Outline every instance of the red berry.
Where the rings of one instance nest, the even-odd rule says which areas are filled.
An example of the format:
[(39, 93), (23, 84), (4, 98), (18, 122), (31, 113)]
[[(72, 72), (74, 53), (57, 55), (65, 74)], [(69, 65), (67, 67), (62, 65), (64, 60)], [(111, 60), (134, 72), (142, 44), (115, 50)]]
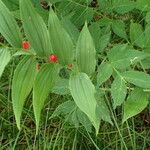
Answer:
[(58, 60), (58, 59), (57, 55), (51, 54), (53, 55), (48, 56), (49, 61), (52, 62), (57, 62)]
[(27, 41), (23, 41), (22, 44), (23, 49), (27, 50), (28, 49), (30, 48), (30, 43)]

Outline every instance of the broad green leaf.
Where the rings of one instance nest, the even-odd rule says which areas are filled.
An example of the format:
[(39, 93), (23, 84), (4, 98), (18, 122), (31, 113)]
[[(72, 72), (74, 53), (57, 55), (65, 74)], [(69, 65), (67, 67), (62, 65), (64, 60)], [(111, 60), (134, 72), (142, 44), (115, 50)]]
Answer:
[(11, 46), (15, 47), (20, 48), (22, 44), (22, 38), (21, 34), (19, 30), (19, 28), (16, 22), (11, 13), (1, 0), (0, 1), (0, 32), (9, 43)]
[(96, 134), (97, 134), (99, 130), (99, 126), (100, 120), (97, 115), (96, 112), (97, 103), (95, 97), (95, 88), (88, 76), (84, 73), (79, 73), (76, 75), (72, 75), (69, 82), (69, 86), (71, 93), (72, 96), (76, 104), (79, 108), (82, 111), (86, 114), (91, 122), (95, 128), (96, 130)]
[(143, 30), (141, 25), (140, 24), (131, 22), (130, 27), (130, 39), (132, 44), (138, 46), (142, 48), (145, 46), (145, 39)]
[(3, 49), (5, 48), (1, 49), (0, 50), (0, 62), (1, 60), (0, 67), (0, 78), (6, 66), (9, 62), (11, 58), (11, 57), (10, 53), (8, 49)]
[(26, 56), (18, 65), (14, 73), (13, 79), (12, 82), (12, 97), (13, 109), (15, 116), (18, 129), (20, 129), (20, 121), (21, 115), (23, 108), (23, 106), (25, 102), (25, 100), (31, 91), (36, 74), (36, 61), (33, 57), (29, 56)]
[(127, 36), (125, 28), (125, 23), (123, 21), (119, 20), (113, 20), (112, 25), (112, 29), (114, 33), (120, 37), (125, 39), (126, 40), (127, 40)]
[(112, 68), (111, 64), (107, 63), (102, 63), (99, 67), (98, 69), (97, 80), (98, 87), (99, 86), (103, 83), (108, 79), (109, 79), (113, 72), (113, 68)]
[(86, 23), (81, 32), (77, 43), (76, 52), (76, 56), (78, 67), (80, 71), (89, 74), (87, 75), (91, 75), (95, 70), (96, 62), (96, 55), (95, 57), (96, 53), (95, 47), (93, 41), (93, 40), (87, 26), (87, 23)]
[(136, 3), (136, 8), (142, 11), (150, 11), (150, 1), (148, 0), (137, 0)]
[(114, 80), (111, 86), (111, 93), (113, 101), (113, 105), (114, 109), (118, 106), (119, 106), (124, 102), (127, 92), (127, 88), (124, 80), (121, 76), (117, 76)]
[(126, 0), (112, 0), (113, 6), (113, 10), (118, 13), (121, 14), (123, 14), (127, 13), (135, 8), (136, 3), (134, 1)]
[(74, 46), (71, 38), (67, 32), (63, 27), (60, 21), (57, 16), (52, 9), (52, 7), (49, 14), (49, 19), (48, 23), (49, 31), (50, 36), (53, 50), (56, 55), (58, 55), (59, 62), (64, 65), (72, 63), (74, 58)]
[(127, 81), (130, 83), (131, 83), (139, 87), (144, 88), (150, 88), (150, 76), (147, 74), (143, 72), (137, 71), (127, 71), (123, 73), (122, 74), (122, 75), (125, 79)]
[(33, 106), (34, 112), (36, 123), (36, 133), (37, 135), (39, 126), (40, 118), (41, 111), (44, 105), (44, 103), (49, 93), (50, 92), (51, 92), (55, 84), (56, 80), (58, 76), (58, 64), (45, 64), (40, 70), (37, 75), (33, 86)]
[(31, 44), (31, 45), (37, 54), (37, 55), (42, 56), (40, 57), (46, 56), (52, 53), (52, 48), (51, 46), (49, 34), (45, 23), (44, 22), (41, 16), (37, 13), (30, 0), (20, 0), (20, 8), (21, 16), (25, 33), (27, 37)]
[(127, 45), (125, 44), (120, 44), (116, 45), (109, 51), (107, 55), (109, 60), (114, 67), (120, 69), (125, 68), (130, 65), (130, 61), (129, 60), (126, 56), (126, 54), (128, 50)]
[(132, 64), (136, 63), (141, 60), (148, 57), (149, 55), (150, 54), (146, 53), (136, 50), (130, 49), (130, 47), (126, 44), (120, 44), (116, 45), (109, 51), (107, 55), (109, 60), (114, 67), (119, 69), (123, 69), (128, 67)]
[(132, 91), (127, 100), (124, 104), (124, 109), (123, 122), (124, 122), (128, 119), (138, 114), (145, 109), (149, 102), (148, 98), (148, 94), (141, 89), (136, 88), (136, 89), (133, 90), (135, 91)]

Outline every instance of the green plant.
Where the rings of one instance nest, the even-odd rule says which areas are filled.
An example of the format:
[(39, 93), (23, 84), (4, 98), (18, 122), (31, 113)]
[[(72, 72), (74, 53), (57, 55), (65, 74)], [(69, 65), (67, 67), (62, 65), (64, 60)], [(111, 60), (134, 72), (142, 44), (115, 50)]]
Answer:
[[(36, 135), (39, 129), (41, 111), (47, 98), (50, 93), (54, 93), (62, 95), (68, 95), (70, 99), (59, 105), (50, 118), (63, 114), (67, 119), (77, 127), (81, 125), (85, 127), (86, 131), (91, 132), (93, 124), (98, 136), (101, 119), (117, 127), (123, 146), (127, 149), (126, 143), (125, 143), (115, 117), (115, 113), (120, 107), (121, 119), (122, 125), (126, 123), (128, 119), (136, 115), (145, 109), (149, 103), (150, 79), (149, 73), (150, 65), (150, 54), (149, 50), (150, 42), (149, 38), (150, 26), (150, 4), (147, 0), (142, 1), (138, 0), (136, 1), (124, 0), (120, 2), (119, 0), (105, 1), (99, 0), (92, 9), (90, 0), (78, 2), (79, 0), (72, 1), (68, 0), (62, 1), (49, 0), (50, 7), (49, 14), (45, 13), (46, 17), (42, 15), (40, 8), (34, 7), (30, 0), (18, 0), (19, 14), (20, 19), (17, 23), (13, 16), (4, 3), (0, 0), (0, 32), (9, 44), (3, 44), (0, 50), (0, 58), (2, 63), (0, 65), (0, 76), (11, 59), (20, 60), (15, 70), (12, 81), (12, 98), (13, 110), (15, 115), (17, 127), (21, 130), (20, 121), (25, 101), (31, 92), (32, 94), (32, 101), (36, 125)], [(134, 12), (132, 17), (125, 15), (134, 10), (138, 14), (146, 16), (144, 20), (140, 23), (136, 19)], [(23, 27), (23, 31), (21, 32), (18, 24)], [(119, 19), (120, 16), (125, 19)], [(40, 68), (36, 69), (39, 64)], [(129, 27), (127, 30), (127, 24)]]

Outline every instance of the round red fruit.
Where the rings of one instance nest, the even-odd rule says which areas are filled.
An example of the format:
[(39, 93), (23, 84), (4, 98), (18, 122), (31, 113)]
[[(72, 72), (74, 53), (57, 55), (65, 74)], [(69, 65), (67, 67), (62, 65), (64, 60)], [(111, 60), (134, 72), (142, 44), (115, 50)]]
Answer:
[(30, 44), (29, 41), (23, 41), (22, 44), (23, 49), (27, 49), (26, 50), (30, 48)]
[(57, 62), (58, 60), (58, 59), (57, 55), (52, 54), (52, 56), (51, 54), (48, 58), (50, 62)]

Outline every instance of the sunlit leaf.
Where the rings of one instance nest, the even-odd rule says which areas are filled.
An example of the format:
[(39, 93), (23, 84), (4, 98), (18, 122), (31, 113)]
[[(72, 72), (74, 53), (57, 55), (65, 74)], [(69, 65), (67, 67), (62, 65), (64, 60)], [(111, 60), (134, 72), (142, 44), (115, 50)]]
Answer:
[(109, 79), (113, 72), (113, 68), (112, 68), (111, 64), (107, 63), (103, 63), (99, 66), (98, 70), (97, 79), (97, 83), (99, 86), (108, 79)]
[(124, 101), (127, 93), (127, 88), (125, 82), (123, 78), (119, 76), (117, 76), (114, 80), (111, 86), (111, 93), (113, 101), (113, 107), (116, 108), (116, 107), (121, 105)]
[(0, 67), (0, 78), (6, 66), (9, 62), (11, 58), (11, 57), (10, 53), (8, 49), (0, 49), (0, 62), (1, 60)]
[(86, 114), (91, 122), (95, 128), (96, 129), (96, 133), (98, 133), (99, 129), (99, 126), (100, 120), (97, 115), (96, 112), (97, 103), (95, 97), (95, 88), (88, 76), (84, 73), (79, 73), (76, 75), (72, 75), (70, 79), (69, 85), (71, 93), (72, 96), (76, 104), (79, 108), (82, 111)]
[(33, 90), (33, 106), (34, 112), (36, 123), (36, 135), (38, 132), (39, 125), (40, 119), (40, 117), (41, 111), (44, 105), (44, 103), (49, 93), (50, 92), (51, 92), (55, 84), (56, 80), (58, 76), (58, 64), (45, 64), (40, 70), (37, 75), (34, 83)]
[(79, 37), (76, 50), (76, 57), (78, 66), (80, 71), (83, 72), (88, 73), (86, 74), (90, 75), (95, 71), (96, 63), (96, 55), (95, 57), (96, 53), (95, 47), (93, 41), (93, 40), (87, 26), (87, 25), (86, 23), (82, 30)]
[(16, 22), (11, 13), (1, 0), (0, 1), (0, 32), (4, 37), (10, 44), (11, 46), (15, 47), (20, 48), (22, 43), (22, 38), (21, 34), (19, 30), (19, 28)]
[(72, 63), (72, 62), (74, 58), (74, 46), (72, 40), (70, 36), (67, 32), (63, 27), (60, 21), (57, 16), (52, 9), (52, 7), (49, 14), (49, 19), (48, 23), (49, 31), (50, 36), (53, 50), (58, 56), (59, 62), (64, 65)]
[(144, 88), (150, 88), (150, 75), (147, 74), (143, 72), (137, 71), (127, 71), (123, 73), (122, 74), (122, 75), (125, 79), (127, 81), (130, 83), (131, 83), (139, 87)]
[(36, 60), (30, 56), (26, 56), (18, 65), (14, 73), (13, 79), (12, 82), (12, 96), (13, 110), (15, 115), (17, 126), (20, 130), (20, 121), (21, 115), (23, 108), (23, 106), (27, 97), (31, 91), (31, 90), (33, 86), (34, 81), (36, 74)]
[(148, 93), (144, 92), (143, 89), (139, 89), (138, 88), (134, 89), (134, 91), (132, 91), (127, 100), (124, 104), (124, 109), (123, 122), (124, 122), (128, 119), (138, 114), (145, 109), (149, 102), (148, 97)]
[(20, 0), (20, 6), (21, 16), (25, 33), (27, 37), (31, 44), (31, 45), (37, 54), (38, 55), (42, 57), (45, 56), (47, 56), (52, 53), (52, 49), (50, 41), (50, 39), (49, 35), (48, 30), (45, 23), (44, 22), (41, 16), (37, 13), (30, 0)]

